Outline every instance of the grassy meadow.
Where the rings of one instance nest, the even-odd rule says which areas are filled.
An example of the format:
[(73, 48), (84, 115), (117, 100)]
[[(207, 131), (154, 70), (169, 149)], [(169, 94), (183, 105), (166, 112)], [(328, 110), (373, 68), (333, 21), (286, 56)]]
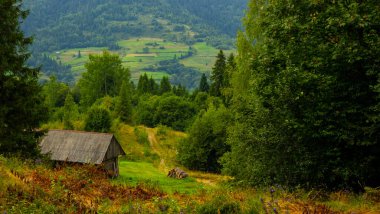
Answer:
[[(132, 80), (136, 81), (139, 77), (141, 73), (145, 73), (157, 80), (162, 79), (163, 76), (171, 76), (164, 72), (150, 72), (145, 69), (147, 69), (156, 67), (159, 62), (165, 60), (178, 59), (184, 66), (195, 68), (202, 72), (210, 72), (215, 61), (218, 50), (204, 42), (196, 43), (190, 47), (184, 43), (172, 42), (157, 38), (134, 38), (126, 40), (122, 40), (117, 43), (122, 49), (110, 52), (120, 54), (124, 66), (130, 68), (132, 75)], [(75, 76), (78, 78), (85, 70), (84, 64), (87, 62), (90, 54), (99, 54), (108, 49), (105, 47), (91, 47), (87, 48), (82, 48), (62, 50), (50, 53), (51, 57), (64, 64), (71, 65)], [(193, 55), (183, 59), (180, 58), (187, 55), (191, 48), (193, 52)], [(226, 55), (230, 54), (233, 51), (225, 51)], [(79, 50), (81, 57), (78, 57)]]
[(199, 191), (208, 189), (208, 186), (197, 182), (195, 178), (190, 177), (182, 180), (173, 179), (166, 176), (165, 172), (161, 171), (157, 168), (151, 163), (143, 162), (134, 162), (121, 160), (119, 165), (120, 169), (120, 176), (116, 179), (115, 183), (120, 184), (128, 185), (137, 186), (141, 183), (149, 184), (158, 189), (166, 193), (173, 194), (173, 193), (188, 194), (193, 194)]

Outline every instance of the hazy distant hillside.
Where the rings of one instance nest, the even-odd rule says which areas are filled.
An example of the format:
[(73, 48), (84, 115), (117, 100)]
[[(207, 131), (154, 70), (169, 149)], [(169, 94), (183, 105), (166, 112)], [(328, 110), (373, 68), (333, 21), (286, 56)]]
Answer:
[(236, 31), (241, 27), (241, 19), (247, 6), (248, 0), (191, 0), (193, 1), (185, 0), (168, 0), (170, 3), (179, 7), (183, 7), (187, 10), (192, 14), (200, 18), (207, 24), (214, 27), (222, 33), (227, 34), (233, 37), (237, 36), (236, 35)]
[(30, 15), (22, 28), (30, 35), (35, 35), (35, 51), (49, 51), (67, 48), (73, 48), (93, 46), (107, 46), (111, 48), (118, 48), (114, 45), (117, 40), (140, 36), (160, 37), (174, 41), (192, 43), (198, 41), (205, 41), (217, 47), (227, 47), (232, 45), (234, 36), (240, 25), (240, 20), (243, 15), (247, 0), (196, 0), (192, 1), (184, 0), (87, 0), (81, 1), (75, 0), (25, 0), (25, 7), (30, 9)]

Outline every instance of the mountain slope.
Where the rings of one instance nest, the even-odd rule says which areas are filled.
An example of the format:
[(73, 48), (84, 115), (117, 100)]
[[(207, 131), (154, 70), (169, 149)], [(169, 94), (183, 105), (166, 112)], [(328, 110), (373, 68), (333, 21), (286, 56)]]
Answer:
[(190, 43), (198, 40), (204, 40), (216, 46), (231, 46), (236, 30), (240, 27), (240, 22), (247, 0), (237, 0), (233, 1), (221, 0), (197, 0), (193, 1), (177, 0), (87, 0), (82, 1), (72, 0), (63, 1), (57, 0), (25, 0), (25, 7), (30, 9), (30, 15), (22, 27), (30, 35), (35, 35), (35, 43), (34, 48), (37, 52), (58, 50), (66, 48), (73, 48), (95, 46), (107, 46), (114, 49), (117, 40), (141, 36), (159, 37), (171, 40)]

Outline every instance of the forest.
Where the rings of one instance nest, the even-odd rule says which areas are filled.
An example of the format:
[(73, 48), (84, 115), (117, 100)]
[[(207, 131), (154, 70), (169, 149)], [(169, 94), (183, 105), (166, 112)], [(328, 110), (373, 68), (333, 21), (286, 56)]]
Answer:
[[(59, 4), (50, 1), (6, 0), (1, 3), (0, 13), (5, 21), (0, 23), (0, 45), (0, 212), (11, 213), (306, 213), (380, 213), (380, 57), (380, 6), (376, 0), (362, 1), (267, 0), (231, 1), (194, 1), (170, 0), (150, 1), (118, 0), (109, 1), (93, 0), (80, 2), (66, 1)], [(119, 158), (120, 174), (119, 178), (110, 178), (98, 167), (90, 165), (71, 165), (55, 167), (46, 155), (42, 155), (38, 145), (46, 132), (53, 129), (108, 133), (113, 133), (127, 154)], [(181, 62), (198, 53), (197, 42), (203, 48), (209, 45), (219, 49), (209, 72), (207, 66), (191, 67)], [(145, 67), (128, 67), (128, 63), (145, 64), (146, 58), (163, 52), (170, 47), (183, 48)], [(180, 166), (190, 176), (182, 180), (167, 177), (168, 170)], [(144, 44), (142, 51), (122, 55), (120, 51), (132, 48), (134, 43)], [(83, 64), (67, 64), (60, 50), (68, 51), (69, 59)], [(84, 70), (78, 75), (73, 72), (72, 65)], [(132, 69), (140, 69), (136, 80)], [(141, 42), (137, 36), (152, 37)], [(34, 42), (30, 35), (37, 31)], [(89, 47), (109, 47), (102, 50)], [(125, 61), (138, 56), (137, 61)], [(245, 13), (243, 20), (237, 12)], [(203, 10), (206, 4), (212, 9)], [(152, 25), (149, 29), (141, 23)], [(159, 73), (159, 79), (152, 76)]]

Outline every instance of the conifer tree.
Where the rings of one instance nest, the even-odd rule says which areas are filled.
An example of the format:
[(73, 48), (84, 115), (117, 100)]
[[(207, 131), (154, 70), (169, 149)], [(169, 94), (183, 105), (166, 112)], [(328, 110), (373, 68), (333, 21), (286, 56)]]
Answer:
[(225, 86), (226, 64), (226, 59), (224, 54), (222, 50), (221, 49), (218, 55), (217, 54), (217, 59), (213, 68), (212, 69), (211, 79), (212, 81), (210, 91), (210, 95), (218, 97), (221, 97), (222, 95), (221, 91), (224, 87)]
[(141, 94), (148, 93), (149, 89), (149, 81), (148, 77), (146, 73), (142, 74), (144, 75), (140, 75), (138, 83), (137, 88), (138, 93)]
[(152, 76), (151, 76), (149, 80), (148, 94), (149, 93), (154, 94), (158, 94), (159, 90), (159, 87), (155, 80), (154, 80)]
[(172, 89), (169, 79), (167, 76), (165, 76), (161, 79), (160, 86), (160, 94), (163, 94), (171, 91)]
[(118, 100), (115, 107), (115, 111), (120, 118), (123, 122), (130, 122), (132, 114), (132, 97), (130, 84), (126, 81), (123, 81), (123, 83), (121, 87), (119, 95)]
[(1, 1), (0, 8), (0, 45), (1, 43), (0, 52), (0, 154), (10, 154), (18, 152), (23, 155), (30, 156), (38, 154), (37, 143), (38, 136), (36, 130), (42, 120), (46, 119), (46, 110), (43, 106), (43, 100), (41, 94), (41, 88), (38, 83), (39, 69), (33, 69), (26, 66), (26, 62), (30, 55), (28, 51), (28, 47), (33, 41), (30, 37), (25, 37), (23, 33), (20, 29), (20, 21), (23, 21), (27, 16), (28, 12), (23, 10), (21, 0), (7, 0)]
[(175, 92), (173, 89), (173, 92), (175, 95), (184, 97), (188, 95), (188, 92), (185, 87), (180, 84), (176, 87), (176, 88)]
[(210, 88), (209, 84), (207, 80), (207, 78), (205, 74), (202, 74), (202, 75), (199, 86), (199, 91), (202, 92), (209, 92), (209, 88)]

